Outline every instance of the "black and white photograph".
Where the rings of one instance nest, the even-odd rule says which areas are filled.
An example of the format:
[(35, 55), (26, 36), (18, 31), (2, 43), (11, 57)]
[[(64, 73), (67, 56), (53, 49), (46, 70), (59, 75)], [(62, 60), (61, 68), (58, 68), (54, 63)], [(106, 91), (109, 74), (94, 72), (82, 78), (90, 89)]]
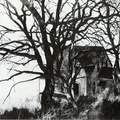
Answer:
[(0, 119), (19, 119), (17, 120), (26, 119), (49, 120), (120, 120), (120, 1), (118, 0), (0, 0)]

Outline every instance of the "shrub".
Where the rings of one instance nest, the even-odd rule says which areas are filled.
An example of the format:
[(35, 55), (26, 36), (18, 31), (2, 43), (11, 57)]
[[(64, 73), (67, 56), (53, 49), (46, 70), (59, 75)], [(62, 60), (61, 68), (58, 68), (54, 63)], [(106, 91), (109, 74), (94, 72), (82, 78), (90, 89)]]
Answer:
[(84, 96), (80, 96), (77, 102), (77, 105), (79, 109), (79, 112), (84, 110), (84, 109), (88, 108), (91, 103), (95, 102), (96, 99), (94, 97)]
[(34, 113), (33, 113), (28, 110), (30, 109), (25, 108), (21, 108), (19, 109), (15, 107), (10, 111), (6, 110), (1, 116), (0, 114), (0, 119), (19, 119), (17, 118), (22, 119), (28, 119), (32, 118), (36, 119), (37, 117), (37, 113), (36, 109)]
[(106, 100), (104, 100), (103, 103), (101, 110), (102, 114), (103, 112), (103, 117), (107, 119), (120, 119), (120, 102), (117, 100), (113, 102)]

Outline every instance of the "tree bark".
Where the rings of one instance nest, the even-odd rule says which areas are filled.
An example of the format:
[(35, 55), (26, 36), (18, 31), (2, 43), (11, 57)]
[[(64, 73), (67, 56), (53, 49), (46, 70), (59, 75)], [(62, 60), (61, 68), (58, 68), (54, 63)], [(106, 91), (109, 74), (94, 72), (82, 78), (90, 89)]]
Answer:
[(52, 101), (53, 103), (52, 97), (54, 93), (54, 82), (53, 78), (52, 78), (50, 73), (49, 73), (45, 75), (45, 80), (46, 84), (45, 82), (45, 88), (42, 94), (41, 103), (42, 110), (43, 114), (46, 114), (52, 106)]

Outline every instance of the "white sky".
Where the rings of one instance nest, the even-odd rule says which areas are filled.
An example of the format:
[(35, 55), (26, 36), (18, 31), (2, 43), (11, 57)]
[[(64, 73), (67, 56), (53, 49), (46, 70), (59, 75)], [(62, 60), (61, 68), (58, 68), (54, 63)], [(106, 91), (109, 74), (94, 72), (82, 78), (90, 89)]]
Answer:
[[(31, 75), (25, 76), (27, 75), (24, 75), (20, 77), (16, 77), (16, 78), (11, 80), (8, 82), (4, 82), (0, 83), (0, 110), (3, 109), (12, 108), (13, 106), (17, 106), (17, 107), (21, 106), (25, 106), (30, 107), (30, 106), (32, 107), (40, 105), (37, 102), (39, 90), (39, 88), (42, 92), (44, 88), (44, 81), (40, 82), (39, 81), (40, 80), (36, 80), (28, 83), (22, 83), (16, 86), (12, 91), (9, 98), (7, 100), (3, 105), (3, 102), (9, 91), (11, 87), (16, 81), (21, 81), (30, 78), (34, 77)], [(11, 74), (8, 69), (8, 68), (12, 67), (9, 63), (5, 62), (0, 62), (0, 80), (5, 79), (11, 75)], [(4, 12), (5, 12), (3, 8), (0, 5), (0, 23), (1, 25), (5, 25), (11, 28), (15, 27), (10, 20), (5, 14)], [(17, 7), (15, 8), (19, 8), (20, 4), (19, 0), (9, 0)], [(27, 69), (33, 70), (33, 66), (29, 66), (28, 64)], [(14, 39), (15, 37), (19, 37), (15, 35), (17, 34), (12, 35), (14, 36), (9, 36), (12, 37)], [(26, 98), (29, 99), (26, 103)], [(39, 83), (40, 83), (40, 88), (39, 87)]]

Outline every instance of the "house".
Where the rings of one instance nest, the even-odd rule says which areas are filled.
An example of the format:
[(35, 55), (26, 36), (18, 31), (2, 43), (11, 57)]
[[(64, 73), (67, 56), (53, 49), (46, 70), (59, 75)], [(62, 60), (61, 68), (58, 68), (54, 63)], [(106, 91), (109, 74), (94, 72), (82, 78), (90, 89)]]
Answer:
[[(75, 99), (78, 99), (79, 97), (80, 96), (85, 95), (83, 96), (90, 95), (96, 95), (96, 93), (98, 93), (102, 91), (102, 89), (110, 82), (111, 84), (113, 80), (112, 76), (113, 68), (112, 70), (112, 65), (108, 56), (104, 48), (100, 46), (74, 46), (70, 52), (69, 49), (66, 49), (64, 52), (64, 57), (61, 69), (63, 73), (63, 74), (67, 74), (67, 69), (69, 61), (69, 56), (72, 58), (74, 58), (73, 67), (74, 71), (75, 71), (77, 67), (81, 67), (80, 68), (79, 74), (78, 74), (74, 84), (72, 88), (72, 93)], [(64, 90), (61, 90), (60, 87), (61, 86), (60, 81), (56, 86), (56, 90), (58, 90), (57, 88), (59, 88), (59, 90), (64, 91)], [(64, 93), (66, 92), (62, 92)], [(74, 72), (73, 73), (74, 75)], [(103, 83), (105, 84), (102, 84)], [(63, 84), (62, 85), (63, 87)]]

